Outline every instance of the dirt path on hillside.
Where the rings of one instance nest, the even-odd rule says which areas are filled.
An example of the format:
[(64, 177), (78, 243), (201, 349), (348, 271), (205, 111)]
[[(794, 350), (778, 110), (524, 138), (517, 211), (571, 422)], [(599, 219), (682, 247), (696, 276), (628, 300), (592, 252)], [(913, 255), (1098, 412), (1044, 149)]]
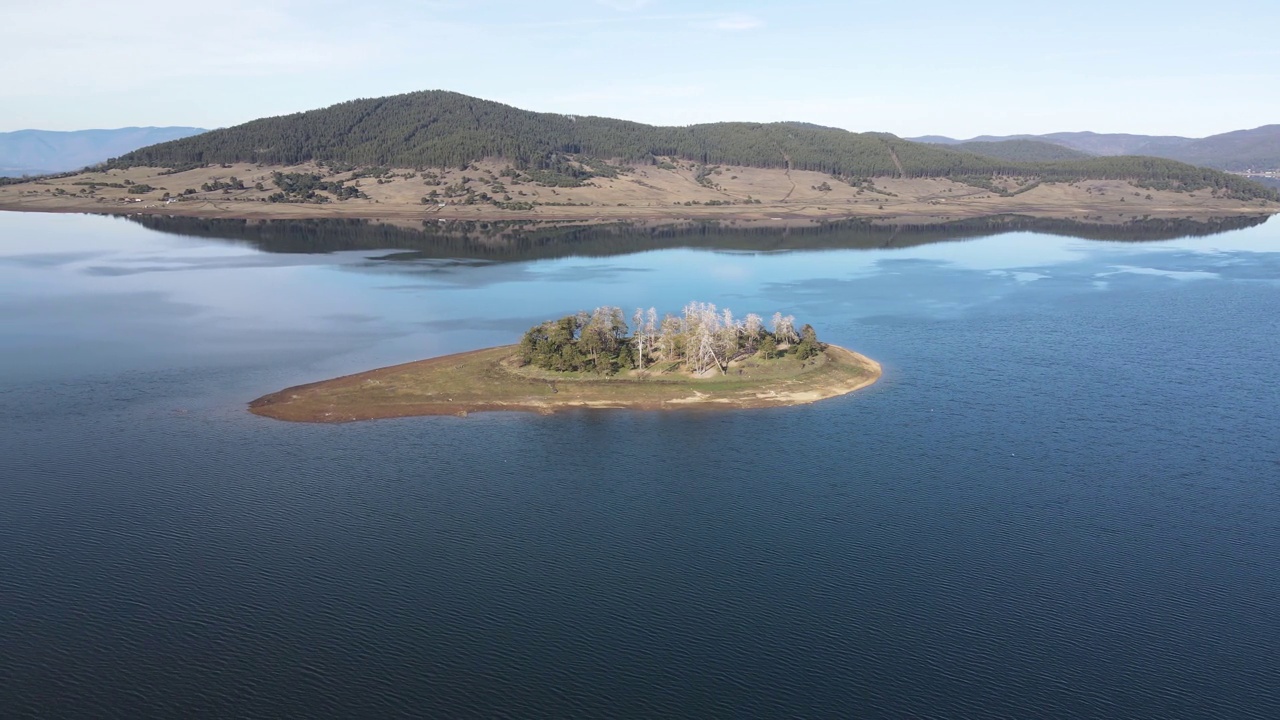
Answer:
[(899, 174), (899, 178), (906, 178), (906, 174), (903, 166), (900, 160), (892, 146), (888, 146), (891, 158)]
[(784, 174), (791, 185), (791, 189), (787, 193), (781, 200), (780, 202), (786, 202), (795, 191), (797, 187), (791, 175), (792, 165), (791, 157), (787, 153), (783, 152), (782, 153), (786, 165)]

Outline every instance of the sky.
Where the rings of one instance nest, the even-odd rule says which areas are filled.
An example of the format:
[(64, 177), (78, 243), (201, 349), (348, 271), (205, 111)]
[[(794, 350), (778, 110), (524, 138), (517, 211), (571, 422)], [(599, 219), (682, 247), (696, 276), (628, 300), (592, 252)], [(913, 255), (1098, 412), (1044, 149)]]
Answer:
[(1268, 0), (1209, 3), (1178, 0), (1074, 0), (1070, 2), (918, 0), (914, 2), (667, 0), (222, 0), (206, 3), (80, 0), (6, 0), (0, 41), (0, 131), (180, 125), (215, 128), (345, 101), (429, 89), (451, 90), (538, 111), (609, 116), (668, 126), (720, 121), (805, 121), (857, 131), (886, 131), (900, 136), (1038, 133), (1081, 130), (1199, 136), (1280, 122), (1280, 1)]

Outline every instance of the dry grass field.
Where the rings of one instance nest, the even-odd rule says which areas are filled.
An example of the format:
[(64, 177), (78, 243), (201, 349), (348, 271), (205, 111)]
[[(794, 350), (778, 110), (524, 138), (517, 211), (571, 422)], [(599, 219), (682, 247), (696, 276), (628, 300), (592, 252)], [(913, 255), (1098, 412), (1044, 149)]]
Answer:
[[(819, 172), (722, 166), (702, 170), (687, 161), (628, 169), (611, 178), (595, 177), (581, 187), (550, 187), (502, 176), (505, 161), (481, 161), (464, 170), (456, 168), (427, 170), (388, 169), (382, 177), (353, 177), (354, 171), (337, 172), (310, 164), (283, 168), (248, 164), (214, 166), (174, 173), (157, 168), (131, 168), (0, 186), (0, 210), (119, 213), (153, 213), (201, 217), (252, 218), (373, 218), (419, 220), (435, 217), (458, 219), (557, 219), (572, 220), (638, 218), (800, 219), (845, 217), (964, 218), (1006, 213), (1112, 223), (1144, 217), (1195, 217), (1280, 213), (1280, 204), (1263, 200), (1241, 201), (1216, 196), (1208, 190), (1189, 193), (1145, 190), (1119, 179), (1044, 184), (1008, 196), (944, 179), (876, 179), (869, 185), (855, 187)], [(272, 178), (275, 172), (314, 173), (332, 181), (343, 181), (366, 197), (320, 203), (267, 201), (278, 190)], [(1018, 191), (1025, 180), (1011, 178), (1003, 181), (1008, 191)], [(218, 183), (232, 183), (235, 178), (245, 189), (221, 188)]]
[(286, 389), (255, 400), (249, 406), (254, 414), (294, 422), (347, 422), (372, 419), (433, 415), (461, 415), (481, 411), (520, 411), (546, 413), (573, 408), (625, 408), (653, 410), (691, 408), (755, 408), (805, 404), (853, 392), (874, 383), (882, 373), (879, 364), (859, 354), (832, 345), (821, 355), (805, 362), (789, 357), (765, 361), (754, 357), (731, 363), (727, 374), (713, 372), (699, 378), (674, 370), (626, 374), (613, 377), (551, 373), (517, 367), (512, 360), (516, 346), (506, 346), (424, 360)]

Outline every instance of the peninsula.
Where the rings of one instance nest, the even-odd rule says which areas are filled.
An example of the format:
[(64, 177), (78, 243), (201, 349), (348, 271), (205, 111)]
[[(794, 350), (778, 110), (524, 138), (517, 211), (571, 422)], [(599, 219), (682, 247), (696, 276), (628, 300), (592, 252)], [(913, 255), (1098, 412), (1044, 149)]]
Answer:
[(861, 133), (797, 122), (765, 123), (728, 122), (665, 128), (615, 119), (532, 112), (455, 93), (430, 91), (346, 102), (327, 108), (260, 120), (142, 148), (80, 172), (33, 178), (0, 178), (0, 210), (166, 215), (251, 219), (382, 218), (427, 222), (445, 219), (479, 220), (772, 219), (923, 217), (968, 218), (1010, 213), (1056, 219), (1102, 218), (1113, 223), (1135, 218), (1270, 215), (1280, 211), (1280, 192), (1236, 175), (1156, 157), (1078, 157), (1061, 153), (975, 151), (906, 140), (887, 133)]
[(760, 316), (750, 314), (737, 321), (731, 312), (706, 303), (690, 303), (681, 315), (658, 320), (656, 311), (637, 310), (630, 336), (620, 308), (604, 307), (538, 325), (528, 331), (520, 343), (403, 364), (282, 390), (250, 402), (249, 411), (262, 416), (294, 422), (340, 422), (429, 415), (462, 415), (482, 411), (525, 411), (546, 414), (569, 408), (625, 408), (647, 410), (690, 408), (758, 408), (805, 404), (853, 392), (876, 382), (882, 372), (878, 363), (853, 351), (820, 342), (810, 325), (796, 329), (793, 317), (775, 314), (769, 330)]

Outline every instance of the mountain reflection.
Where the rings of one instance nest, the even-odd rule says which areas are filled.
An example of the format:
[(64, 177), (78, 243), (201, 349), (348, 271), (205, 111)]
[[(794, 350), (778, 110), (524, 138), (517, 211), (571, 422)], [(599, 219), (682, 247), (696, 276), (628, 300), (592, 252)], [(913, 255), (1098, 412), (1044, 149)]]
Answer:
[(276, 220), (211, 219), (137, 214), (126, 219), (153, 230), (178, 235), (243, 242), (267, 253), (320, 253), (367, 250), (396, 250), (385, 259), (469, 259), (508, 262), (579, 256), (602, 257), (673, 248), (696, 248), (730, 251), (763, 252), (835, 249), (878, 249), (915, 246), (1021, 232), (1030, 232), (1105, 241), (1142, 242), (1211, 235), (1257, 226), (1267, 221), (1266, 215), (1203, 219), (1149, 218), (1111, 224), (1007, 215), (916, 224), (863, 220), (827, 221), (781, 227), (746, 221), (580, 223), (513, 221), (428, 221), (417, 227), (360, 219)]

